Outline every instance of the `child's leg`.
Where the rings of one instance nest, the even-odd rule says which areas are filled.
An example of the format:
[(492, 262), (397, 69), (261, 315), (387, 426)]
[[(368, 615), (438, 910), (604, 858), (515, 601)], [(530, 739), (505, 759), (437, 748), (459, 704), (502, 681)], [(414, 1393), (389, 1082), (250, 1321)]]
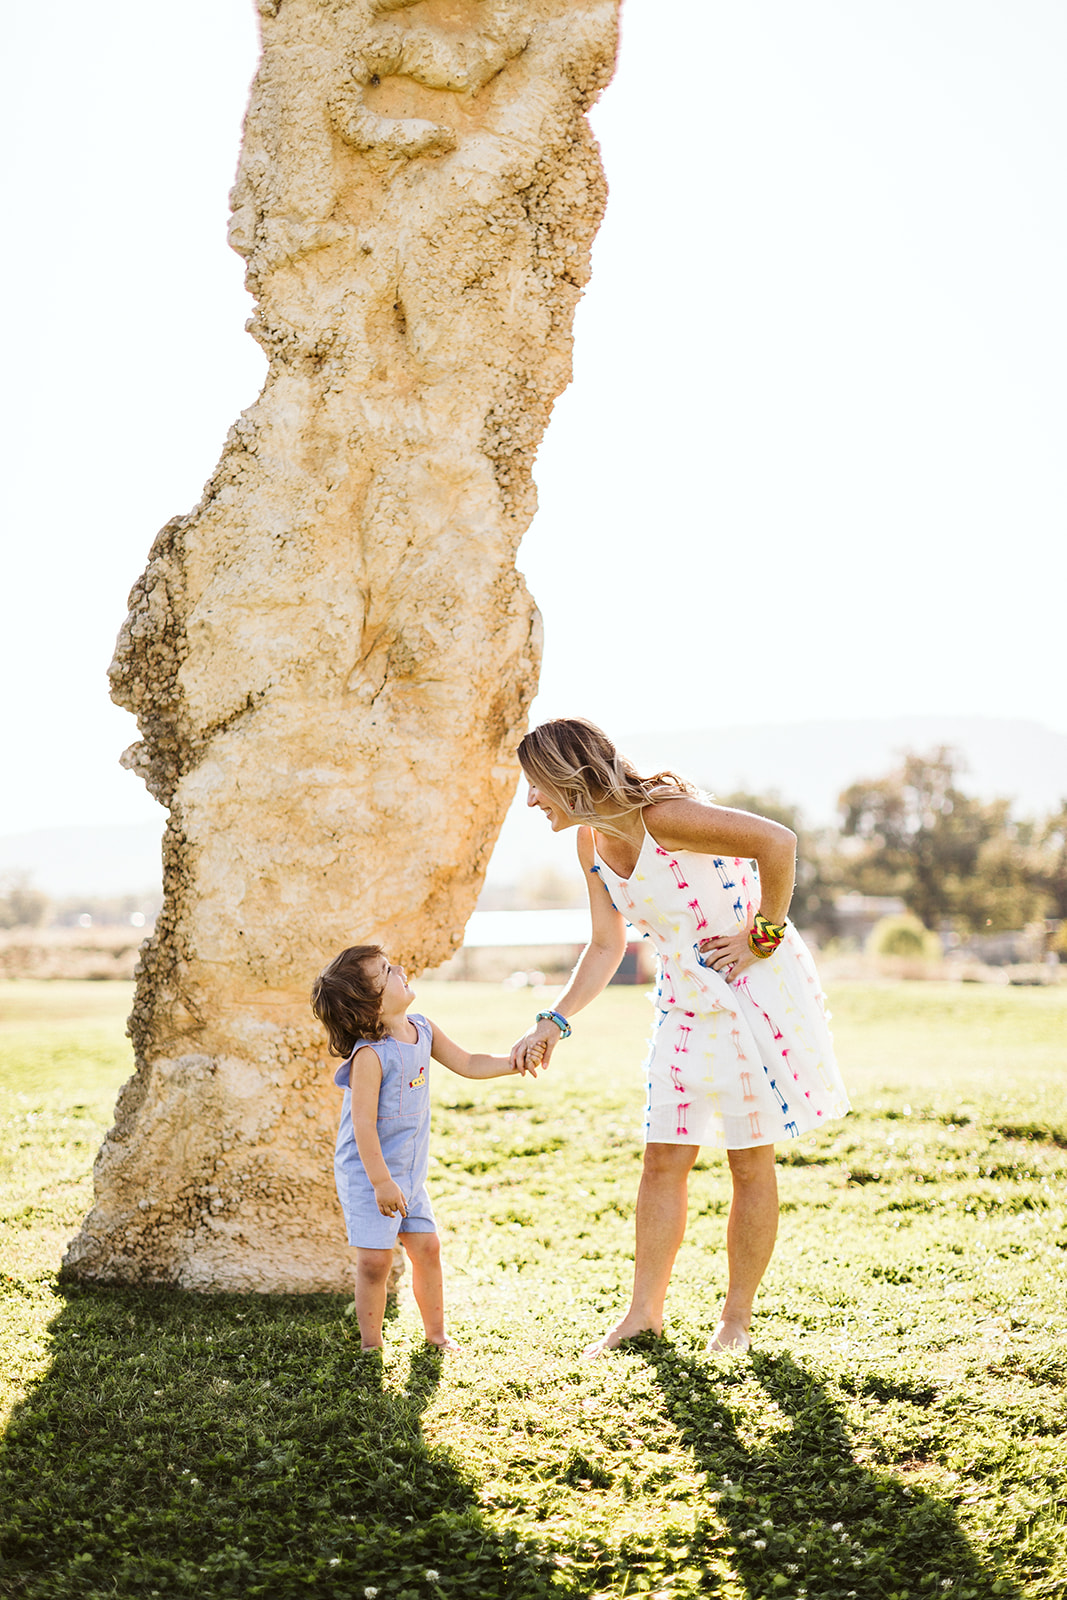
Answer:
[(437, 1233), (400, 1231), (399, 1237), (408, 1253), (412, 1268), (412, 1289), (422, 1317), (427, 1341), (444, 1349), (457, 1348), (445, 1332), (440, 1244)]
[(357, 1253), (355, 1292), (355, 1308), (361, 1335), (361, 1346), (364, 1350), (382, 1347), (383, 1342), (382, 1331), (385, 1311), (388, 1280), (393, 1260), (393, 1249), (374, 1249), (359, 1247)]

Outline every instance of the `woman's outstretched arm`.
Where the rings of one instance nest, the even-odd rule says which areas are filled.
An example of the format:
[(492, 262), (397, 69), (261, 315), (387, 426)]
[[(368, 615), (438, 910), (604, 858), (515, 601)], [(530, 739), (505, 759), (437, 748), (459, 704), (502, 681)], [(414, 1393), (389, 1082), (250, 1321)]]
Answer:
[[(550, 1007), (567, 1019), (586, 1006), (602, 992), (619, 966), (626, 948), (626, 925), (623, 917), (615, 908), (599, 875), (593, 871), (594, 853), (591, 828), (581, 827), (578, 831), (578, 857), (582, 866), (589, 896), (591, 923), (591, 936), (567, 984)], [(512, 1048), (511, 1061), (521, 1068), (528, 1051), (533, 1058), (543, 1042), (544, 1054), (539, 1064), (543, 1067), (547, 1065), (553, 1049), (561, 1037), (560, 1029), (552, 1020), (544, 1019), (535, 1024)]]

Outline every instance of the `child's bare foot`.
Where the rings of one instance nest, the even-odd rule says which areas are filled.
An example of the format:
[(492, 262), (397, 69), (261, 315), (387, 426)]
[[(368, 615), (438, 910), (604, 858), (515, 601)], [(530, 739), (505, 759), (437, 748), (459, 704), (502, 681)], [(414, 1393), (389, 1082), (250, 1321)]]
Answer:
[(458, 1354), (463, 1348), (446, 1333), (439, 1338), (426, 1338), (426, 1344), (433, 1349), (443, 1354)]
[(751, 1342), (748, 1326), (738, 1320), (722, 1318), (719, 1322), (713, 1335), (706, 1348), (706, 1354), (716, 1354), (729, 1351), (743, 1352), (749, 1349)]
[(662, 1329), (654, 1327), (646, 1323), (641, 1325), (638, 1318), (627, 1316), (614, 1328), (599, 1339), (592, 1342), (582, 1351), (582, 1360), (593, 1360), (616, 1348), (621, 1344), (645, 1335), (655, 1338), (662, 1337)]

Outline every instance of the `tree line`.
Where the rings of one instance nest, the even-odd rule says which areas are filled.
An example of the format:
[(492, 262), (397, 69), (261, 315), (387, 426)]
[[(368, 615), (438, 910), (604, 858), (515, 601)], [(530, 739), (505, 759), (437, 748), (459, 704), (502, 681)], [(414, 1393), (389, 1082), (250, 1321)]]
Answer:
[(1053, 813), (1041, 818), (1016, 818), (1009, 799), (979, 800), (960, 787), (965, 768), (959, 753), (945, 745), (926, 753), (908, 751), (889, 774), (855, 781), (840, 794), (838, 827), (806, 829), (796, 808), (778, 798), (741, 792), (716, 797), (719, 803), (766, 814), (794, 829), (799, 839), (797, 885), (791, 916), (799, 926), (814, 928), (828, 938), (836, 932), (835, 902), (845, 892), (898, 897), (929, 931), (968, 934), (1018, 930), (1039, 919), (1054, 919), (1067, 925), (1067, 797)]
[(109, 926), (151, 926), (158, 912), (162, 898), (158, 891), (112, 896), (70, 896), (55, 900), (36, 887), (25, 872), (0, 873), (0, 931), (31, 930), (44, 927)]

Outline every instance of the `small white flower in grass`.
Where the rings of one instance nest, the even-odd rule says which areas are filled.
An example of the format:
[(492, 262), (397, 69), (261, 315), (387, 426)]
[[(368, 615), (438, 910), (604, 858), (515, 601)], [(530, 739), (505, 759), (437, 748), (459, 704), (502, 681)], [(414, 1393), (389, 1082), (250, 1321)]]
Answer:
[(366, 1600), (375, 1600), (379, 1593), (379, 1588), (372, 1586), (366, 1586), (363, 1591)]
[(756, 1539), (754, 1542), (754, 1549), (762, 1550), (766, 1548), (766, 1541), (762, 1539)]
[(433, 1569), (427, 1569), (425, 1575), (427, 1581), (434, 1583), (438, 1583), (440, 1575), (439, 1572)]
[(844, 1525), (840, 1521), (832, 1524), (830, 1530), (836, 1533), (842, 1531)]
[(764, 1529), (769, 1529), (773, 1528), (773, 1521), (768, 1518), (763, 1521), (761, 1525)]
[(340, 1558), (330, 1558), (329, 1563), (328, 1563), (331, 1567), (340, 1564)]

